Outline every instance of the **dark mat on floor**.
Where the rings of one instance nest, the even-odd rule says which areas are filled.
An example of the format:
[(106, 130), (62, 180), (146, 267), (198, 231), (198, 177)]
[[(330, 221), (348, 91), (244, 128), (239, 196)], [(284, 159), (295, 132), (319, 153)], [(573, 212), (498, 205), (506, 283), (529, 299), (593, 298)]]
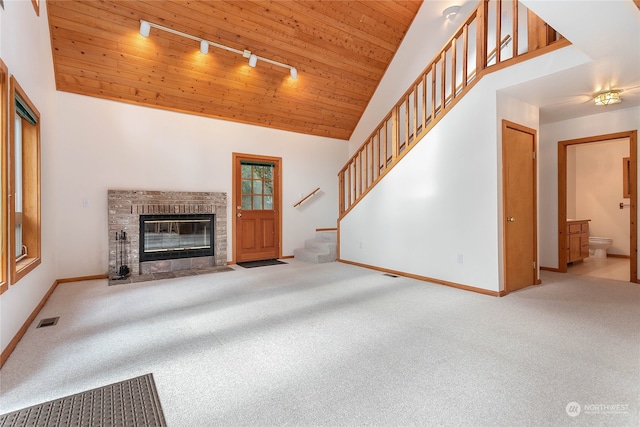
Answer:
[(128, 426), (145, 427), (156, 426), (165, 427), (166, 425), (152, 374), (142, 376), (36, 405), (6, 414), (0, 415), (0, 427), (13, 427), (32, 426), (39, 427), (104, 426)]
[(288, 263), (275, 259), (271, 259), (267, 260), (250, 261), (246, 262), (239, 262), (236, 264), (245, 268), (250, 268), (266, 266), (282, 264), (286, 264)]

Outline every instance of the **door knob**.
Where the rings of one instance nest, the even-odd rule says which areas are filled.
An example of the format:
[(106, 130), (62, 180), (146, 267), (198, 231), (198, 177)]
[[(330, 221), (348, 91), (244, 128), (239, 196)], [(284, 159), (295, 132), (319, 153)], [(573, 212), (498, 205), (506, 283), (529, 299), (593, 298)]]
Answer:
[(507, 222), (515, 222), (515, 218), (513, 217), (507, 217)]
[(241, 217), (242, 215), (242, 213), (237, 213), (237, 217)]

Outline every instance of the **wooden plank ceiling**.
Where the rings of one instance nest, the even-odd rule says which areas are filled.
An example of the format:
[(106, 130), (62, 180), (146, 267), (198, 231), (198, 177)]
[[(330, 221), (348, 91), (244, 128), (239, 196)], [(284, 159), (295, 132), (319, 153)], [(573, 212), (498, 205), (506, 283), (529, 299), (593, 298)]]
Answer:
[[(251, 0), (231, 1), (115, 1), (105, 0), (75, 1), (47, 1), (57, 90), (302, 133), (342, 139), (349, 138), (423, 0), (381, 1), (255, 1)], [(200, 54), (198, 42), (154, 28), (147, 39), (139, 34), (141, 19), (185, 33), (297, 67), (299, 78), (293, 81), (287, 69), (259, 61), (255, 68), (249, 67), (247, 59), (238, 54), (211, 47), (208, 55)]]

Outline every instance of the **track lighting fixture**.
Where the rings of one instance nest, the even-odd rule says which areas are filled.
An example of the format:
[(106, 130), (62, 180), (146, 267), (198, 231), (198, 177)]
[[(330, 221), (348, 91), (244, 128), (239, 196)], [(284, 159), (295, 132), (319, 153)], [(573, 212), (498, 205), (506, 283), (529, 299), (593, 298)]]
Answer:
[(140, 34), (145, 37), (148, 37), (150, 33), (150, 29), (151, 27), (149, 22), (142, 20), (141, 21), (140, 30)]
[(200, 52), (205, 55), (208, 54), (209, 46), (208, 42), (205, 40), (201, 40), (200, 45)]
[(203, 39), (156, 24), (141, 19), (140, 24), (140, 34), (145, 37), (149, 37), (151, 27), (183, 37), (196, 41), (200, 43), (200, 52), (206, 55), (209, 51), (209, 46), (211, 46), (241, 55), (249, 60), (249, 66), (256, 67), (258, 60), (289, 69), (290, 73), (292, 79), (297, 79), (298, 75), (297, 69), (290, 65), (259, 56), (248, 50), (240, 50), (230, 47), (211, 41)]

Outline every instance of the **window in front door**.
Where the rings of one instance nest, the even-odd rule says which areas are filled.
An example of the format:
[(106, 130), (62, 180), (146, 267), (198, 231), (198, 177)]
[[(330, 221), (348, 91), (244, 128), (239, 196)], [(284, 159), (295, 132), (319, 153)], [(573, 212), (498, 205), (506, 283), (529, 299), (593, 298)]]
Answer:
[(273, 210), (274, 164), (267, 164), (242, 163), (242, 210)]

